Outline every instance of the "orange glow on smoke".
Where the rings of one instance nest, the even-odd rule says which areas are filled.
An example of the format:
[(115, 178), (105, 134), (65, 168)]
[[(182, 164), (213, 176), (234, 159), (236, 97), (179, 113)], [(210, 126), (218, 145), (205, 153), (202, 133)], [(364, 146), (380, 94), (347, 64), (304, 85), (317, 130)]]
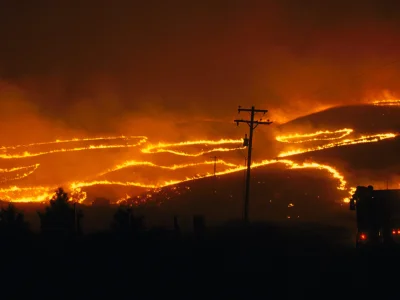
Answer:
[(398, 97), (393, 93), (387, 90), (385, 90), (379, 95), (377, 95), (370, 97), (372, 99), (366, 102), (368, 103), (372, 103), (373, 105), (380, 106), (400, 106), (400, 98)]

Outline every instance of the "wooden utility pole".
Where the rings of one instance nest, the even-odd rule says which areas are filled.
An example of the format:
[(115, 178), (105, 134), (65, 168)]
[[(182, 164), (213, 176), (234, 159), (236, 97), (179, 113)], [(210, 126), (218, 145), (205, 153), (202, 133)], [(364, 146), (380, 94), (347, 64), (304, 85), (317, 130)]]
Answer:
[(213, 189), (213, 193), (216, 194), (216, 187), (217, 181), (216, 183), (217, 178), (216, 176), (217, 170), (217, 161), (218, 157), (216, 156), (212, 156), (214, 157), (210, 157), (212, 158), (214, 162), (213, 167), (214, 165), (213, 173), (214, 171), (213, 175), (214, 179), (213, 181), (214, 181), (213, 185), (214, 185)]
[(217, 165), (217, 161), (218, 157), (216, 156), (212, 156), (214, 157), (210, 157), (213, 159), (214, 163), (214, 171), (213, 169), (214, 174), (213, 172), (214, 178), (216, 175)]
[[(244, 169), (244, 178), (243, 193), (243, 199), (245, 199), (246, 195), (246, 169)], [(247, 164), (247, 157), (245, 157), (244, 160), (245, 160), (244, 163), (245, 168)]]
[(77, 202), (76, 199), (73, 205), (74, 207), (74, 221), (75, 233), (77, 236), (78, 232), (78, 221), (77, 206)]
[(233, 121), (237, 123), (237, 126), (239, 126), (239, 123), (245, 123), (249, 125), (249, 134), (248, 145), (246, 137), (244, 141), (244, 146), (248, 147), (247, 163), (246, 186), (246, 190), (244, 204), (244, 222), (247, 223), (249, 222), (249, 204), (250, 186), (250, 182), (251, 176), (250, 178), (252, 148), (253, 136), (253, 132), (255, 128), (259, 125), (269, 125), (273, 123), (268, 120), (264, 121), (260, 120), (255, 122), (254, 118), (256, 113), (263, 113), (264, 115), (269, 111), (267, 110), (255, 109), (254, 105), (253, 107), (248, 109), (241, 108), (239, 105), (238, 113), (243, 112), (251, 112), (250, 120), (237, 119)]

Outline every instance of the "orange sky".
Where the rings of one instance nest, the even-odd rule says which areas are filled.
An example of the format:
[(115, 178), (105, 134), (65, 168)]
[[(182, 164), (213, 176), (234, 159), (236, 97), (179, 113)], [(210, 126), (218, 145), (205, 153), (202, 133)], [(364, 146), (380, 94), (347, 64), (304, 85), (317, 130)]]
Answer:
[[(400, 48), (400, 3), (396, 1), (267, 1), (145, 1), (97, 1), (29, 1), (25, 3), (8, 0), (0, 3), (0, 39), (7, 42), (0, 43), (0, 109), (1, 125), (13, 124), (16, 133), (24, 132), (27, 138), (46, 139), (61, 133), (68, 135), (70, 131), (87, 133), (135, 131), (139, 129), (159, 132), (160, 125), (169, 135), (186, 129), (172, 120), (211, 118), (233, 119), (238, 105), (247, 106), (254, 104), (271, 111), (270, 117), (281, 120), (287, 114), (292, 117), (334, 104), (357, 103), (372, 93), (384, 90), (398, 91), (400, 63), (396, 61)], [(0, 135), (0, 141), (18, 138), (7, 133)]]

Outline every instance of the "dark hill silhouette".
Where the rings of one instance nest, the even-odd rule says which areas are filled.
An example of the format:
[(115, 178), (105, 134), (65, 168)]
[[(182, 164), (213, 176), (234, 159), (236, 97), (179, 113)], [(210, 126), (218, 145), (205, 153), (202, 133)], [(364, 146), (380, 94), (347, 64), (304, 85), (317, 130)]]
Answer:
[[(255, 169), (252, 174), (252, 186), (250, 211), (252, 219), (259, 221), (270, 220), (290, 222), (298, 216), (302, 220), (332, 222), (337, 218), (346, 223), (353, 222), (349, 216), (347, 207), (342, 207), (337, 202), (348, 194), (336, 189), (338, 181), (329, 177), (328, 172), (317, 170), (294, 170), (286, 169), (281, 163)], [(237, 220), (241, 218), (242, 213), (244, 190), (244, 172), (238, 172), (222, 176), (200, 179), (179, 184), (143, 193), (129, 200), (135, 206), (139, 205), (137, 213), (144, 216), (146, 225), (155, 226), (173, 227), (173, 218), (177, 214), (182, 230), (191, 226), (192, 218), (195, 214), (204, 215), (208, 225), (218, 225), (231, 220)], [(83, 233), (109, 229), (109, 222), (119, 207), (115, 205), (107, 206), (92, 206), (80, 205), (84, 215), (82, 226)], [(43, 204), (17, 203), (16, 206), (24, 211), (27, 219), (35, 231), (39, 230), (37, 211), (42, 211), (46, 208)]]
[(82, 189), (87, 193), (87, 197), (83, 204), (90, 205), (98, 198), (104, 198), (108, 199), (113, 202), (127, 195), (136, 195), (142, 193), (148, 189), (144, 188), (135, 186), (108, 185), (93, 185)]
[(351, 128), (359, 133), (400, 132), (400, 107), (392, 106), (358, 105), (354, 105), (352, 106), (344, 106), (334, 107), (323, 111), (300, 117), (279, 126), (277, 127), (282, 133), (301, 132), (312, 132), (316, 130), (334, 130), (344, 128)]
[[(335, 166), (340, 170), (345, 172), (347, 176), (356, 179), (364, 178), (366, 180), (377, 180), (381, 182), (385, 182), (389, 178), (400, 175), (400, 159), (398, 154), (400, 150), (400, 137), (385, 140), (375, 143), (360, 144), (333, 148), (291, 156), (290, 159), (302, 161), (308, 159), (330, 165)], [(357, 180), (357, 184), (361, 184)]]
[[(340, 222), (353, 222), (347, 208), (338, 203), (347, 194), (337, 190), (337, 181), (328, 177), (328, 173), (317, 170), (289, 170), (278, 164), (265, 167), (254, 169), (252, 177), (251, 206), (250, 211), (252, 220), (260, 220), (290, 221), (297, 219), (308, 221), (336, 222), (335, 218), (340, 218)], [(140, 199), (147, 199), (145, 204), (140, 205), (140, 209), (152, 225), (158, 225), (173, 226), (173, 216), (178, 215), (186, 227), (190, 226), (192, 216), (197, 214), (205, 216), (208, 224), (217, 225), (232, 219), (240, 219), (242, 213), (244, 189), (244, 172), (240, 172), (213, 178), (201, 179), (163, 188), (155, 192), (149, 192), (129, 201), (133, 203)]]

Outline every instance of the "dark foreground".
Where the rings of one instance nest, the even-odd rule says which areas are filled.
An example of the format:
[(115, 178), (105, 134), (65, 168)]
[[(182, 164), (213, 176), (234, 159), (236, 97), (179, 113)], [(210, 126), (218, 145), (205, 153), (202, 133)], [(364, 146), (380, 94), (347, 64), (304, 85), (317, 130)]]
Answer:
[(241, 298), (252, 299), (265, 297), (306, 299), (312, 296), (326, 298), (368, 295), (373, 291), (379, 290), (381, 295), (387, 293), (397, 293), (399, 257), (396, 253), (357, 254), (354, 248), (353, 232), (347, 228), (333, 227), (311, 224), (293, 223), (289, 225), (256, 224), (245, 229), (235, 225), (227, 226), (222, 229), (208, 229), (204, 236), (179, 236), (173, 232), (153, 232), (139, 235), (134, 239), (121, 235), (100, 234), (69, 241), (44, 240), (38, 236), (23, 241), (13, 242), (3, 241), (1, 271), (2, 292), (4, 299), (18, 299), (26, 296), (42, 298), (94, 299), (98, 298), (119, 299), (150, 299), (154, 297), (234, 299)]

